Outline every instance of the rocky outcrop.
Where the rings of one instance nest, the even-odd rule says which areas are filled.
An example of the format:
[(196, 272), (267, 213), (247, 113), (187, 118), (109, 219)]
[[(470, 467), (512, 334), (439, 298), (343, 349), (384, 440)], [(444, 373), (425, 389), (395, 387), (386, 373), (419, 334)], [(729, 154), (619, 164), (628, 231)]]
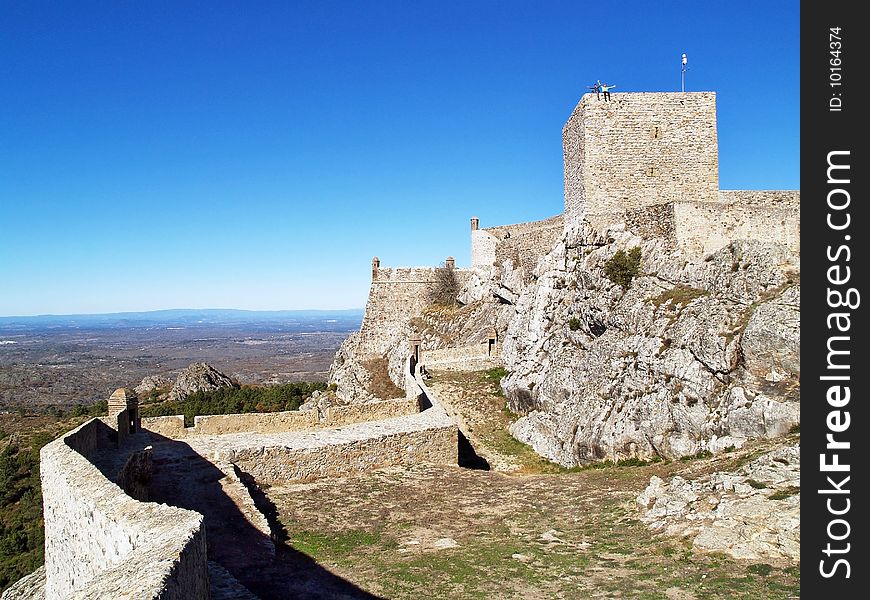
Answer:
[[(511, 433), (544, 456), (568, 467), (601, 459), (660, 456), (671, 458), (742, 444), (748, 438), (780, 436), (799, 422), (799, 262), (784, 246), (737, 241), (711, 255), (693, 260), (656, 240), (643, 240), (626, 231), (610, 230), (603, 239), (585, 231), (573, 241), (564, 238), (539, 264), (534, 282), (523, 289), (508, 329), (502, 355), (509, 374), (502, 382), (511, 410), (525, 415), (512, 426)], [(641, 247), (640, 273), (625, 290), (604, 275), (604, 265), (618, 251), (635, 247)]]
[(152, 375), (144, 377), (141, 381), (134, 389), (137, 395), (144, 395), (156, 389), (160, 389), (168, 387), (173, 383), (171, 378), (164, 375), (161, 375)]
[(183, 400), (193, 393), (204, 391), (211, 391), (223, 387), (239, 387), (232, 379), (206, 363), (193, 363), (180, 372), (169, 394), (168, 400), (173, 401)]
[[(429, 308), (379, 330), (378, 358), (388, 360), (390, 379), (401, 387), (410, 338), (420, 336), (425, 351), (484, 343), (494, 328), (502, 344), (501, 357), (508, 374), (502, 383), (510, 410), (522, 415), (510, 432), (545, 457), (568, 467), (603, 459), (679, 457), (741, 445), (748, 439), (783, 435), (799, 422), (799, 355), (800, 259), (785, 246), (755, 241), (736, 241), (707, 256), (688, 255), (662, 239), (643, 239), (619, 226), (601, 231), (582, 226), (565, 233), (531, 271), (508, 257), (495, 266), (471, 269), (459, 294), (459, 308)], [(336, 356), (329, 378), (343, 401), (355, 403), (372, 400), (362, 333), (349, 337)], [(639, 272), (625, 289), (605, 276), (605, 267), (617, 252), (639, 247), (641, 255)]]
[(800, 544), (800, 451), (798, 445), (778, 449), (763, 455), (740, 469), (737, 473), (715, 472), (703, 481), (688, 481), (678, 475), (666, 483), (659, 477), (652, 477), (649, 486), (636, 499), (642, 513), (641, 519), (653, 530), (677, 537), (690, 537), (695, 548), (707, 551), (720, 551), (744, 559), (778, 559), (799, 560)]

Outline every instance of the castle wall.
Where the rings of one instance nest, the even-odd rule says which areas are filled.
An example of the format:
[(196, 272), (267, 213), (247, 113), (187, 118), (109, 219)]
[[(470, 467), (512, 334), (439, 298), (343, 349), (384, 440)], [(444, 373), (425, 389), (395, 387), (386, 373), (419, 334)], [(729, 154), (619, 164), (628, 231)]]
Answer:
[[(392, 333), (406, 324), (412, 317), (417, 316), (431, 303), (430, 298), (436, 282), (436, 267), (414, 267), (412, 268), (373, 268), (373, 277), (362, 324), (359, 331), (358, 344), (363, 354), (385, 355), (390, 348)], [(460, 287), (471, 275), (470, 269), (454, 269)]]
[(539, 259), (549, 253), (556, 241), (563, 232), (563, 221), (562, 214), (545, 220), (490, 228), (486, 230), (499, 240), (496, 246), (495, 259), (495, 264), (500, 264), (507, 259), (511, 259), (516, 266), (523, 268), (527, 274), (533, 273)]
[(471, 231), (471, 261), (472, 267), (480, 268), (493, 266), (496, 262), (496, 249), (499, 243), (500, 239), (493, 233), (485, 229), (479, 229)]
[(416, 414), (420, 412), (420, 405), (416, 398), (400, 398), (345, 406), (333, 406), (328, 408), (322, 418), (317, 410), (194, 416), (194, 427), (184, 427), (184, 415), (142, 418), (142, 429), (173, 439), (183, 439), (195, 436), (241, 433), (277, 433), (323, 429), (396, 417)]
[(566, 230), (578, 226), (584, 215), (595, 226), (599, 227), (621, 221), (625, 212), (643, 207), (682, 201), (713, 202), (718, 199), (718, 152), (715, 92), (671, 93), (614, 93), (610, 102), (598, 100), (594, 94), (585, 94), (563, 128)]
[(800, 255), (800, 217), (799, 192), (766, 191), (725, 191), (720, 194), (721, 202), (682, 202), (674, 204), (674, 219), (677, 245), (688, 253), (701, 256), (727, 246), (732, 240), (747, 239), (783, 244), (796, 254)]
[(458, 435), (456, 426), (442, 410), (431, 408), (416, 415), (400, 417), (369, 423), (364, 423), (328, 430), (267, 435), (259, 434), (232, 435), (216, 437), (205, 436), (193, 438), (188, 442), (199, 453), (237, 464), (242, 470), (263, 482), (282, 482), (340, 476), (391, 466), (410, 466), (423, 463), (447, 465), (456, 465), (458, 460)]
[(46, 598), (135, 598), (207, 599), (209, 594), (205, 540), (202, 528), (202, 516), (194, 512), (168, 506), (138, 502), (109, 480), (87, 459), (99, 449), (106, 425), (98, 419), (93, 419), (41, 449), (40, 472), (44, 502)]

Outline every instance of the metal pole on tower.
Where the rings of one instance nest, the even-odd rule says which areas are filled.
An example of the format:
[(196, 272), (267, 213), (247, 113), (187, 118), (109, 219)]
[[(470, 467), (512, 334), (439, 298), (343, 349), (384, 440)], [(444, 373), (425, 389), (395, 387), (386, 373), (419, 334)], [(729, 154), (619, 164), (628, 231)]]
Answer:
[(687, 55), (683, 52), (681, 59), (681, 90), (684, 94), (685, 90), (685, 74), (687, 67)]

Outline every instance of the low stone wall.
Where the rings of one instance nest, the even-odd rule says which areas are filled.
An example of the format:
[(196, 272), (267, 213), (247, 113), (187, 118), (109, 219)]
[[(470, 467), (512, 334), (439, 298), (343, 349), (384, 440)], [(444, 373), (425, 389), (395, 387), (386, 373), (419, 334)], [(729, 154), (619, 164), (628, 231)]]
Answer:
[(319, 423), (319, 427), (335, 427), (384, 419), (401, 416), (412, 415), (420, 412), (420, 403), (418, 397), (379, 401), (361, 404), (327, 407), (325, 418)]
[(194, 426), (189, 434), (196, 435), (218, 435), (241, 432), (254, 432), (269, 433), (313, 428), (317, 426), (319, 421), (316, 411), (284, 411), (286, 412), (263, 413), (254, 413), (219, 415), (194, 416)]
[(188, 428), (185, 428), (183, 415), (172, 415), (174, 416), (146, 417), (142, 417), (142, 428), (153, 433), (172, 439), (182, 439), (188, 435)]
[(424, 352), (425, 366), (430, 367), (435, 367), (448, 370), (480, 370), (492, 367), (500, 363), (501, 344), (494, 344), (491, 353), (487, 343), (452, 348), (446, 348), (435, 350), (428, 350)]
[(429, 406), (423, 412), (329, 429), (273, 434), (242, 434), (191, 437), (187, 443), (200, 455), (212, 457), (216, 463), (232, 463), (256, 480), (266, 482), (280, 482), (346, 475), (389, 466), (411, 466), (422, 463), (453, 465), (458, 464), (458, 428), (437, 400), (428, 397), (418, 373), (412, 375), (409, 357), (405, 362), (405, 382), (407, 398), (376, 403), (384, 411), (388, 406), (420, 409), (421, 405)]
[(333, 431), (333, 435), (320, 437), (314, 435), (271, 440), (258, 437), (240, 441), (242, 445), (217, 451), (217, 456), (235, 463), (259, 481), (271, 482), (303, 481), (325, 477), (340, 476), (391, 466), (414, 466), (422, 463), (454, 465), (458, 462), (458, 429), (442, 411), (438, 416), (400, 417), (392, 421), (415, 420), (405, 421), (401, 427), (392, 427), (385, 421), (378, 424), (361, 424)]
[(234, 433), (277, 433), (310, 430), (342, 426), (419, 413), (421, 409), (419, 402), (416, 398), (400, 398), (388, 400), (343, 406), (335, 406), (327, 409), (325, 415), (321, 418), (316, 410), (195, 416), (193, 427), (185, 428), (183, 415), (142, 418), (142, 428), (156, 434), (173, 439), (183, 439), (194, 436), (211, 435), (222, 435)]
[(96, 451), (106, 425), (98, 419), (93, 419), (41, 449), (40, 471), (44, 501), (46, 598), (84, 598), (207, 599), (209, 592), (205, 538), (202, 529), (202, 516), (194, 512), (168, 506), (136, 501), (103, 475), (86, 457)]

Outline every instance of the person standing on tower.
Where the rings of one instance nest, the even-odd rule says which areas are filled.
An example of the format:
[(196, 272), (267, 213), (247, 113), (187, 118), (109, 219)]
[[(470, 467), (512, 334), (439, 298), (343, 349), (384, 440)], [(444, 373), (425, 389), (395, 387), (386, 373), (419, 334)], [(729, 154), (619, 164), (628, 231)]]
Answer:
[(595, 82), (597, 83), (592, 86), (587, 86), (587, 89), (589, 89), (595, 92), (597, 96), (597, 99), (600, 100), (601, 88), (601, 84), (599, 79)]
[(610, 95), (610, 90), (615, 88), (617, 86), (610, 86), (605, 83), (601, 84), (600, 83), (600, 88), (603, 93), (605, 102), (610, 100), (611, 93)]

